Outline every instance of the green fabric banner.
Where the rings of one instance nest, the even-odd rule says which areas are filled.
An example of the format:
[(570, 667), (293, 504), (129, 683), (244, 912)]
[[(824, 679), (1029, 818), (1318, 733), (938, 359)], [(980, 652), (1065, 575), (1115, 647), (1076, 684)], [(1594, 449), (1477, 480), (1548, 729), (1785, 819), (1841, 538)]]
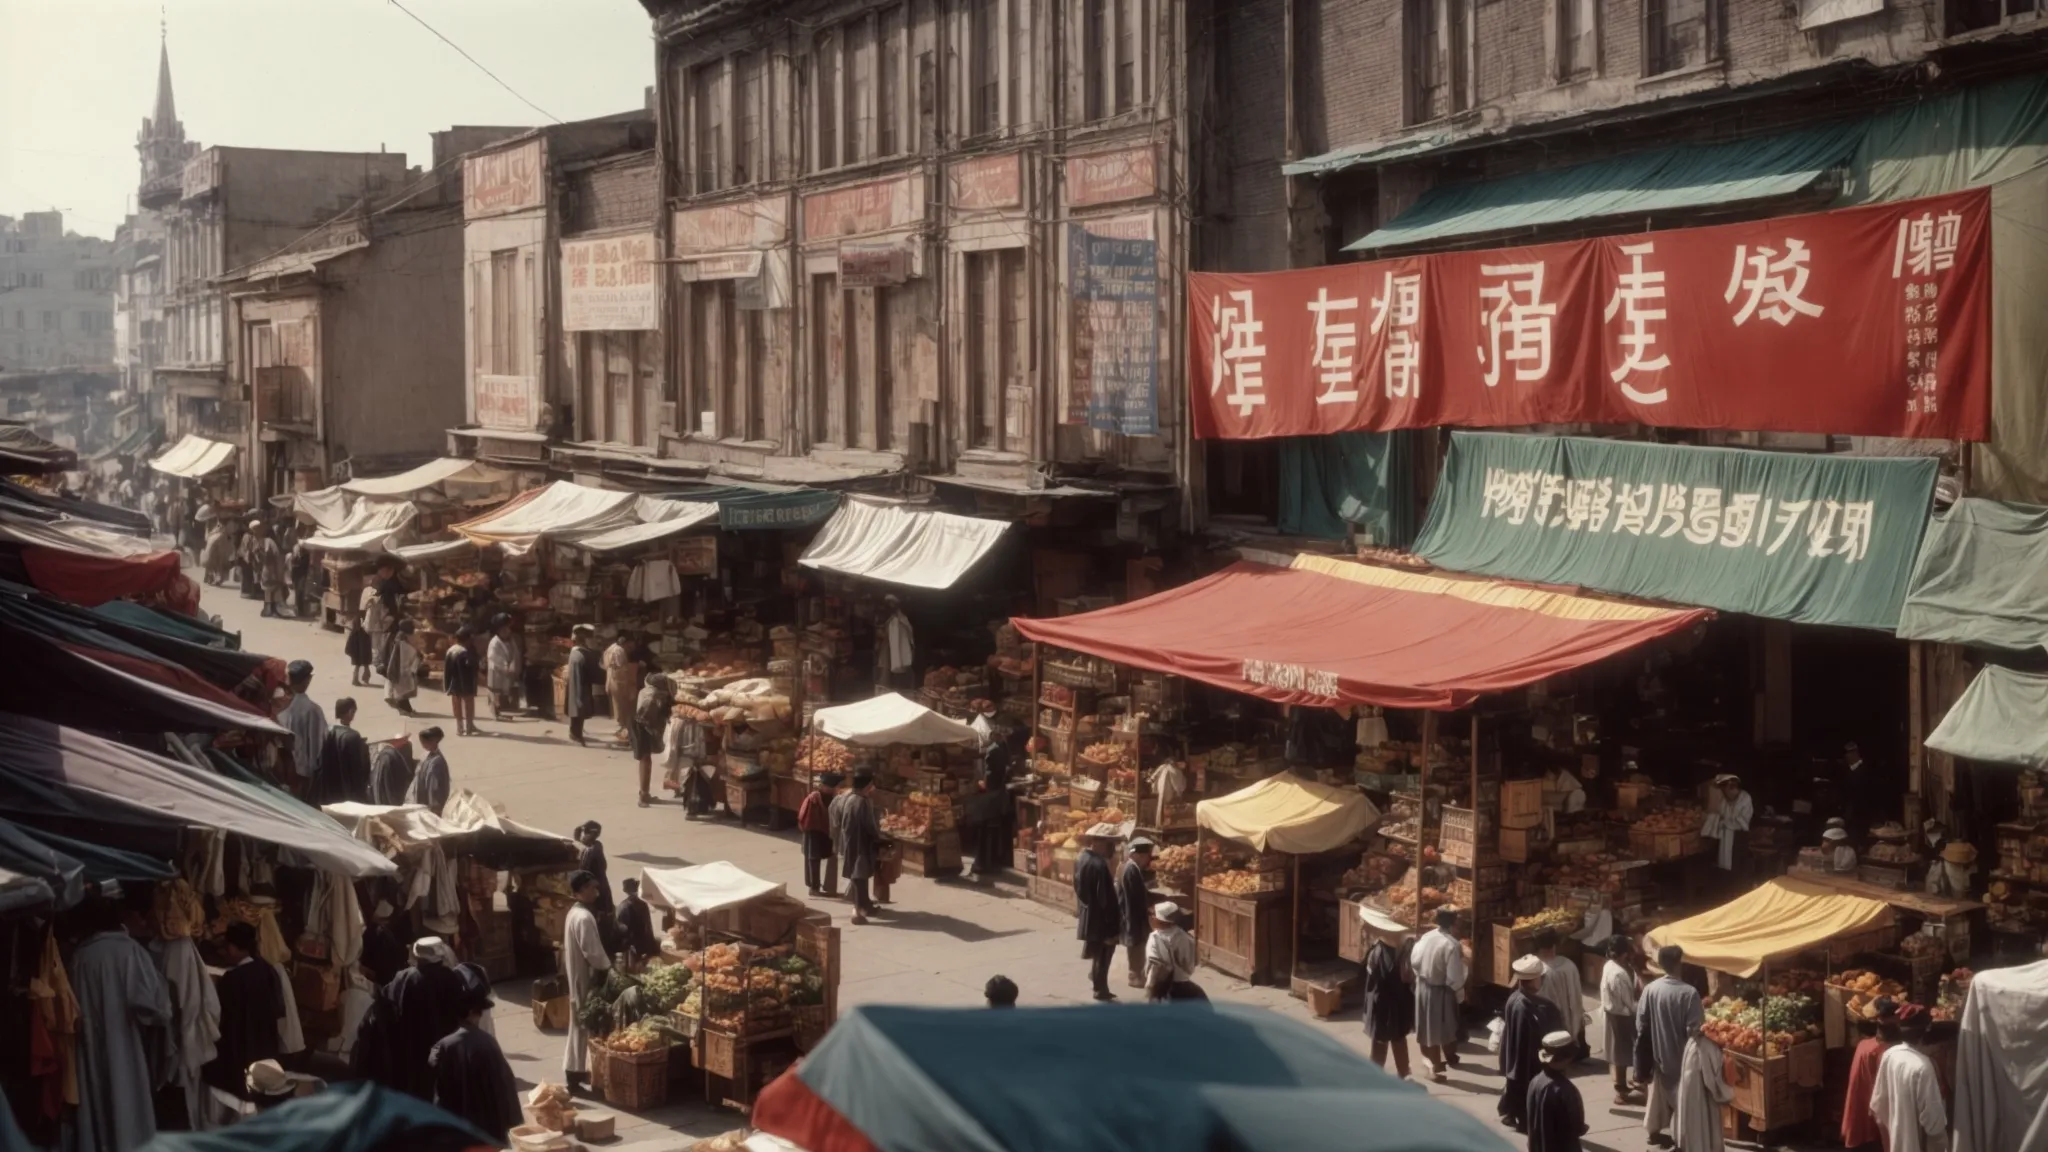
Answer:
[(1901, 613), (1898, 634), (1905, 639), (2017, 649), (2048, 648), (2048, 508), (1965, 498), (1928, 524)]
[(1358, 524), (1362, 542), (1388, 547), (1405, 547), (1414, 535), (1414, 494), (1411, 480), (1410, 431), (1383, 432), (1347, 432), (1324, 436), (1283, 438), (1277, 441), (1279, 472), (1277, 523), (1282, 532), (1340, 541), (1346, 539), (1348, 525)]
[(1608, 592), (1799, 622), (1893, 630), (1932, 500), (1938, 462), (1930, 458), (1861, 458), (1458, 431), (1453, 439), (1415, 551), (1442, 568), (1540, 583), (1576, 585)]
[(700, 485), (661, 493), (669, 498), (701, 502), (716, 502), (719, 506), (719, 527), (724, 530), (762, 530), (804, 527), (824, 523), (839, 506), (841, 498), (839, 492), (806, 488), (777, 490), (730, 485)]

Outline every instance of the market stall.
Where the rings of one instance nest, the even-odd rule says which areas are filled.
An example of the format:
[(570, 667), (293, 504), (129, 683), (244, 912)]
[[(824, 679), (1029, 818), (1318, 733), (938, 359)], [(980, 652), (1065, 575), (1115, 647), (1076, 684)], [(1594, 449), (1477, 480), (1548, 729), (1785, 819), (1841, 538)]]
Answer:
[(2048, 1032), (2041, 1025), (2048, 1008), (2048, 960), (2014, 968), (1980, 973), (1972, 984), (1959, 1022), (1953, 1097), (1954, 1146), (1957, 1152), (2041, 1152), (2048, 1144)]
[(825, 772), (874, 772), (876, 782), (875, 801), (883, 813), (881, 828), (899, 854), (903, 868), (926, 877), (957, 874), (963, 864), (960, 824), (962, 794), (972, 786), (978, 764), (979, 736), (971, 726), (944, 716), (897, 693), (884, 693), (866, 701), (820, 709), (812, 714), (809, 726), (811, 734), (796, 761), (811, 776)]

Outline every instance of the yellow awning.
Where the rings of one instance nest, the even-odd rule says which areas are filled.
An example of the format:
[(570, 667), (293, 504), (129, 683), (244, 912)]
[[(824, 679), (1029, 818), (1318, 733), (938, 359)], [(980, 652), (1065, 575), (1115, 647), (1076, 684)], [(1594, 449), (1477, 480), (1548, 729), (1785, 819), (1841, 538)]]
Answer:
[(1325, 785), (1282, 773), (1220, 798), (1197, 803), (1197, 823), (1207, 831), (1252, 845), (1256, 850), (1308, 854), (1330, 851), (1353, 841), (1380, 817), (1377, 808), (1356, 788)]
[(1846, 894), (1789, 876), (1772, 880), (1736, 900), (1696, 916), (1651, 930), (1647, 938), (1653, 949), (1675, 944), (1684, 949), (1686, 962), (1741, 977), (1752, 977), (1768, 959), (1788, 955), (1817, 945), (1839, 935), (1856, 932), (1885, 923), (1892, 914), (1889, 905), (1879, 900)]

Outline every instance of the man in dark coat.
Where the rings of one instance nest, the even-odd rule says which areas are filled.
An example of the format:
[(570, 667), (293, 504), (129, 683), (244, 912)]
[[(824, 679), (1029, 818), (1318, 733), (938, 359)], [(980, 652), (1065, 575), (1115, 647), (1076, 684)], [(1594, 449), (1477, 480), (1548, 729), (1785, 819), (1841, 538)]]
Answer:
[(217, 984), (220, 1035), (216, 1045), (216, 1057), (201, 1068), (206, 1084), (237, 1095), (246, 1096), (245, 1074), (250, 1063), (277, 1057), (281, 1049), (279, 1026), (284, 1013), (283, 995), (275, 969), (258, 955), (257, 931), (249, 924), (234, 921), (225, 929), (223, 951), (228, 965)]
[(1374, 935), (1363, 966), (1364, 994), (1364, 1021), (1373, 1061), (1384, 1069), (1391, 1048), (1396, 1074), (1404, 1080), (1410, 1077), (1409, 1035), (1414, 1031), (1416, 1011), (1415, 977), (1410, 959), (1410, 929), (1397, 918), (1368, 906), (1361, 906), (1361, 918)]
[(488, 991), (471, 989), (462, 994), (460, 1027), (435, 1043), (427, 1056), (432, 1073), (433, 1100), (439, 1107), (467, 1121), (501, 1145), (507, 1141), (509, 1130), (523, 1119), (514, 1076), (497, 1040), (480, 1026), (493, 1003)]
[(451, 779), (448, 765), (440, 750), (443, 734), (440, 728), (431, 726), (419, 732), (419, 740), (426, 753), (406, 791), (403, 803), (423, 805), (437, 816), (441, 815), (451, 792)]
[(1010, 867), (1014, 840), (1015, 804), (1009, 790), (1009, 780), (1015, 755), (1011, 748), (1001, 743), (991, 743), (983, 753), (983, 767), (976, 794), (967, 800), (966, 807), (974, 825), (974, 854), (973, 877), (977, 880), (990, 880)]
[(659, 940), (653, 929), (650, 906), (639, 896), (640, 882), (635, 877), (622, 880), (623, 897), (618, 903), (615, 913), (615, 920), (621, 943), (644, 961), (661, 955)]
[(389, 924), (395, 910), (389, 900), (379, 900), (373, 907), (364, 931), (358, 963), (373, 984), (381, 987), (389, 983), (407, 967), (407, 949)]
[(602, 825), (593, 819), (579, 826), (572, 832), (577, 842), (581, 845), (579, 867), (595, 876), (599, 883), (599, 895), (591, 905), (592, 912), (599, 915), (601, 922), (614, 908), (608, 876), (608, 860), (600, 839)]
[(1127, 984), (1134, 988), (1145, 988), (1145, 952), (1151, 932), (1151, 900), (1147, 877), (1155, 847), (1151, 840), (1140, 837), (1129, 842), (1124, 861), (1118, 873), (1117, 884), (1120, 916), (1122, 923), (1121, 940), (1127, 955)]
[(1578, 1041), (1569, 1031), (1558, 1030), (1545, 1035), (1541, 1041), (1540, 1070), (1529, 1085), (1526, 1104), (1528, 1152), (1581, 1152), (1581, 1137), (1588, 1131), (1582, 1097), (1569, 1076), (1569, 1068), (1578, 1056)]
[(397, 1065), (388, 1084), (423, 1100), (433, 1100), (434, 1080), (427, 1058), (436, 1042), (457, 1028), (465, 983), (453, 967), (453, 954), (439, 937), (426, 937), (413, 943), (411, 966), (392, 980), (386, 991), (396, 1013), (395, 1054)]
[(833, 844), (840, 857), (842, 874), (848, 879), (848, 897), (855, 903), (851, 922), (858, 925), (867, 923), (867, 916), (875, 911), (869, 887), (878, 867), (882, 836), (878, 813), (871, 798), (873, 777), (871, 773), (855, 773), (851, 790), (834, 799), (828, 809)]
[(1496, 1110), (1504, 1123), (1518, 1132), (1525, 1131), (1529, 1088), (1538, 1071), (1538, 1056), (1544, 1037), (1563, 1028), (1562, 1018), (1556, 1007), (1540, 996), (1539, 989), (1547, 967), (1540, 958), (1527, 954), (1514, 962), (1511, 969), (1517, 983), (1503, 1010), (1504, 1029), (1499, 1047), (1499, 1069), (1505, 1081)]
[(345, 697), (335, 701), (334, 720), (322, 745), (319, 770), (312, 783), (312, 801), (316, 806), (344, 801), (365, 802), (369, 799), (371, 759), (367, 740), (351, 726), (358, 708), (353, 698)]
[(402, 732), (377, 749), (373, 759), (370, 777), (370, 802), (377, 805), (396, 806), (403, 803), (415, 771), (410, 756), (410, 737)]
[(600, 652), (592, 646), (596, 628), (588, 624), (578, 624), (572, 630), (572, 644), (567, 661), (564, 713), (568, 720), (570, 738), (580, 745), (585, 744), (584, 722), (587, 717), (600, 714), (599, 700), (604, 681), (604, 673), (600, 666)]
[(1077, 903), (1077, 937), (1083, 944), (1082, 957), (1090, 961), (1090, 978), (1094, 1000), (1106, 1002), (1117, 999), (1107, 983), (1108, 972), (1123, 925), (1117, 886), (1107, 862), (1117, 831), (1108, 825), (1098, 825), (1089, 832), (1087, 847), (1076, 860), (1073, 885)]

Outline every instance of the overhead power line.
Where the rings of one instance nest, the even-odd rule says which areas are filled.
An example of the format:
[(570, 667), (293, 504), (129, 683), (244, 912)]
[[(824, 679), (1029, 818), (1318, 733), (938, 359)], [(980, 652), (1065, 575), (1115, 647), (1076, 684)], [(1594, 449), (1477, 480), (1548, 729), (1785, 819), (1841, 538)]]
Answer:
[(489, 69), (464, 49), (397, 0), (388, 0), (391, 4), (455, 51), (509, 93), (543, 116), (556, 123), (562, 123), (561, 119), (533, 102)]

